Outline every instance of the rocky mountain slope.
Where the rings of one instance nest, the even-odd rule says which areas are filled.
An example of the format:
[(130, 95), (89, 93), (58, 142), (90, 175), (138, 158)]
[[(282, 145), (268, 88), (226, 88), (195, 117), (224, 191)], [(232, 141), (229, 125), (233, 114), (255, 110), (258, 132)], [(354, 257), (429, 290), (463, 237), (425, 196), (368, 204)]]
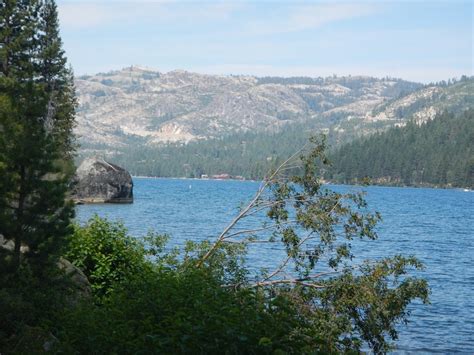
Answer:
[(374, 106), (371, 110), (364, 111), (354, 103), (355, 108), (347, 106), (324, 112), (322, 116), (329, 118), (333, 117), (335, 112), (342, 112), (339, 118), (332, 126), (332, 131), (339, 133), (341, 142), (346, 142), (358, 137), (395, 126), (399, 127), (405, 126), (408, 121), (412, 119), (419, 124), (432, 119), (439, 113), (447, 111), (458, 114), (474, 107), (474, 77), (464, 77), (459, 80), (447, 83), (443, 82), (435, 85), (426, 85), (412, 92), (403, 94)]
[(376, 108), (366, 119), (376, 121), (389, 119), (396, 120), (406, 120), (406, 118), (412, 118), (418, 123), (423, 123), (434, 118), (436, 114), (446, 110), (455, 113), (459, 113), (471, 108), (474, 106), (474, 78), (463, 77), (460, 81), (452, 83), (442, 83), (438, 85), (433, 85), (425, 87), (410, 94), (396, 100), (392, 100)]
[[(407, 94), (414, 94), (421, 88), (420, 84), (390, 78), (380, 79), (365, 77), (293, 78), (203, 75), (179, 70), (166, 73), (162, 73), (138, 67), (130, 67), (122, 70), (90, 76), (83, 76), (75, 79), (79, 101), (77, 133), (84, 148), (119, 148), (138, 141), (142, 144), (170, 142), (187, 142), (192, 140), (219, 137), (237, 132), (261, 132), (277, 131), (289, 124), (311, 122), (316, 129), (324, 131), (335, 128), (347, 132), (366, 133), (373, 129), (374, 122), (380, 122), (384, 125), (392, 125), (400, 121), (400, 117), (391, 113), (398, 97), (409, 100)], [(386, 107), (374, 114), (379, 107)]]

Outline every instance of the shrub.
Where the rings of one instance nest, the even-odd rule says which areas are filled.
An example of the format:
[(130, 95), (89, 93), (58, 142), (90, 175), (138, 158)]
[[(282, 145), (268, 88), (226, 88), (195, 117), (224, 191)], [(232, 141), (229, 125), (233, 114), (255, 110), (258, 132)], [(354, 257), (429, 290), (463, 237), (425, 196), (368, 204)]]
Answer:
[(83, 227), (75, 226), (74, 232), (70, 240), (68, 249), (65, 255), (66, 258), (83, 271), (91, 283), (94, 294), (99, 299), (111, 294), (116, 285), (138, 274), (145, 275), (153, 267), (151, 262), (146, 259), (147, 252), (143, 244), (137, 239), (127, 235), (125, 227), (120, 223), (112, 223), (96, 216), (89, 221), (87, 225)]

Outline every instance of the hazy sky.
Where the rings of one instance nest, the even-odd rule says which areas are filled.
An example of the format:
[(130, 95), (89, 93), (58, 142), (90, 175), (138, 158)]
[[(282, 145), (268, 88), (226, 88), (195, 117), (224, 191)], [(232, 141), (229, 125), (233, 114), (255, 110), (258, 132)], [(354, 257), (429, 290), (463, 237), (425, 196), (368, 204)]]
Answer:
[(69, 61), (78, 75), (109, 71), (132, 65), (140, 65), (163, 71), (182, 69), (204, 73), (294, 76), (363, 75), (400, 77), (406, 79), (425, 82), (442, 80), (463, 75), (473, 75), (473, 1), (345, 1), (322, 2), (318, 1), (168, 1), (58, 0), (62, 35)]

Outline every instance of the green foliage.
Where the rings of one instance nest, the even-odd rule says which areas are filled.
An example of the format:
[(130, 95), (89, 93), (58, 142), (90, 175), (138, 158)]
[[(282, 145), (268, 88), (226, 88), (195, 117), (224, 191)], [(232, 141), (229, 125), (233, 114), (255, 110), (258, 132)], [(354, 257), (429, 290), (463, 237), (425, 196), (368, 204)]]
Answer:
[[(73, 207), (66, 197), (73, 171), (72, 155), (74, 148), (72, 132), (76, 104), (71, 73), (65, 66), (66, 62), (59, 37), (56, 4), (52, 1), (19, 1), (9, 0), (0, 4), (0, 40), (1, 46), (0, 59), (0, 150), (0, 233), (8, 240), (14, 241), (15, 248), (9, 257), (0, 259), (0, 263), (8, 262), (13, 271), (19, 268), (21, 262), (36, 263), (40, 269), (56, 258), (66, 235), (70, 232), (70, 219), (73, 214)], [(28, 247), (24, 253), (19, 252), (22, 245)]]
[(386, 132), (355, 141), (335, 151), (331, 156), (332, 166), (326, 176), (334, 181), (347, 183), (360, 182), (363, 178), (367, 177), (376, 182), (387, 184), (410, 185), (436, 185), (441, 186), (474, 187), (474, 110), (468, 110), (456, 116), (449, 113), (440, 114), (436, 118), (421, 125), (411, 122), (404, 127), (391, 129)]
[[(127, 287), (114, 294), (106, 305), (102, 307), (79, 309), (72, 316), (67, 335), (68, 349), (83, 353), (94, 351), (126, 353), (133, 352), (162, 353), (198, 353), (209, 352), (254, 353), (261, 352), (268, 348), (278, 349), (284, 348), (289, 351), (298, 351), (297, 346), (289, 347), (284, 340), (288, 341), (285, 330), (291, 330), (291, 305), (283, 305), (286, 300), (274, 300), (275, 306), (266, 311), (255, 292), (237, 292), (226, 289), (205, 270), (189, 270), (185, 272), (161, 272), (151, 279), (147, 280), (132, 281)], [(262, 338), (275, 340), (271, 345), (259, 345)], [(279, 326), (268, 327), (278, 320)], [(278, 301), (282, 304), (277, 308)]]
[[(265, 198), (264, 203), (269, 205), (268, 216), (275, 224), (273, 238), (282, 241), (288, 254), (293, 260), (302, 277), (307, 277), (316, 266), (321, 258), (325, 258), (330, 268), (336, 270), (343, 261), (352, 259), (350, 242), (356, 238), (376, 239), (377, 235), (374, 229), (380, 218), (378, 213), (373, 214), (366, 210), (367, 205), (361, 193), (338, 193), (323, 187), (319, 177), (321, 168), (328, 163), (324, 154), (325, 148), (324, 141), (321, 143), (313, 137), (310, 142), (315, 146), (305, 154), (299, 157), (300, 167), (295, 174), (285, 178), (286, 170), (283, 176), (275, 175), (269, 186), (272, 192), (271, 198)], [(302, 236), (302, 230), (307, 232)]]
[[(392, 258), (388, 258), (373, 264), (367, 263), (360, 268), (360, 273), (355, 275), (347, 270), (340, 276), (329, 281), (331, 286), (322, 290), (317, 296), (326, 307), (330, 306), (335, 323), (342, 325), (350, 335), (344, 339), (344, 343), (354, 342), (353, 345), (358, 346), (357, 342), (362, 341), (368, 344), (375, 353), (384, 353), (392, 349), (393, 345), (387, 339), (398, 340), (398, 335), (394, 324), (407, 321), (410, 312), (406, 311), (408, 304), (417, 297), (426, 303), (428, 299), (428, 289), (426, 281), (410, 277), (402, 277), (411, 268), (421, 268), (421, 263), (412, 257), (406, 258), (398, 255)], [(389, 285), (396, 285), (396, 287), (389, 287)]]
[(56, 267), (50, 266), (42, 269), (39, 276), (37, 270), (33, 270), (27, 265), (22, 265), (15, 274), (7, 273), (4, 269), (0, 269), (0, 353), (5, 354), (31, 353), (36, 351), (29, 351), (25, 349), (43, 349), (43, 339), (32, 338), (29, 329), (39, 329), (51, 339), (51, 331), (67, 306), (73, 290), (70, 286), (70, 281), (64, 277)]
[(28, 353), (28, 336), (33, 336), (37, 327), (46, 329), (63, 307), (68, 292), (56, 264), (67, 235), (71, 232), (70, 220), (73, 214), (73, 205), (66, 197), (73, 171), (74, 140), (71, 133), (74, 123), (75, 100), (71, 73), (66, 67), (66, 61), (59, 36), (56, 4), (52, 0), (28, 1), (5, 0), (0, 2), (0, 233), (13, 248), (0, 248), (0, 352)]
[[(374, 263), (365, 263), (356, 275), (347, 269), (339, 276), (322, 281), (322, 288), (282, 285), (263, 287), (252, 287), (252, 277), (249, 278), (240, 258), (243, 251), (240, 246), (222, 244), (203, 267), (195, 268), (196, 264), (210, 246), (209, 242), (188, 244), (182, 257), (177, 258), (175, 252), (164, 253), (162, 240), (158, 240), (161, 257), (144, 273), (130, 272), (126, 268), (122, 274), (123, 280), (112, 278), (108, 296), (99, 303), (84, 303), (76, 308), (65, 311), (57, 324), (58, 351), (69, 353), (201, 353), (206, 352), (249, 353), (334, 353), (359, 350), (366, 341), (376, 353), (383, 353), (390, 348), (386, 338), (390, 336), (396, 339), (395, 322), (405, 319), (407, 304), (414, 298), (427, 299), (426, 282), (404, 276), (409, 266), (420, 267), (419, 262), (411, 258), (406, 259), (399, 256)], [(103, 234), (105, 228), (109, 235), (108, 242), (123, 245), (130, 241), (122, 226), (95, 218), (85, 228), (91, 233), (90, 224), (96, 224), (95, 235)], [(120, 254), (130, 253), (127, 264), (135, 263), (140, 269), (148, 254), (144, 248), (118, 248)], [(398, 287), (388, 287), (396, 284), (402, 278)], [(135, 259), (140, 252), (143, 259)], [(103, 244), (101, 239), (96, 245)]]
[(75, 226), (75, 229), (70, 241), (65, 257), (82, 270), (90, 281), (95, 296), (99, 299), (112, 293), (116, 285), (129, 279), (136, 275), (144, 275), (151, 270), (151, 263), (145, 259), (147, 253), (143, 244), (138, 240), (127, 235), (125, 227), (121, 224), (113, 224), (96, 216), (84, 227)]

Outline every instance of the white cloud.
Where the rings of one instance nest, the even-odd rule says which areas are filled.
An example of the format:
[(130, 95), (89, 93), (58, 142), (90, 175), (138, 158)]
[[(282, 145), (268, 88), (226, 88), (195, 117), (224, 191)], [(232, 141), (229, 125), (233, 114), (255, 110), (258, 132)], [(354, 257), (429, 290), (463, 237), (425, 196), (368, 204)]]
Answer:
[(289, 6), (289, 11), (281, 17), (277, 19), (271, 17), (266, 20), (261, 20), (250, 23), (247, 27), (247, 33), (255, 35), (266, 35), (301, 31), (319, 28), (328, 24), (359, 17), (371, 15), (377, 12), (379, 7), (374, 4), (364, 3), (355, 4), (349, 3), (325, 3), (321, 4), (303, 5), (300, 4)]
[(152, 23), (159, 21), (161, 23), (186, 23), (202, 22), (214, 20), (219, 21), (224, 21), (230, 17), (234, 12), (242, 8), (245, 4), (229, 2), (204, 3), (144, 0), (134, 1), (92, 1), (82, 0), (80, 1), (60, 2), (58, 8), (60, 21), (63, 28), (75, 30), (82, 29), (87, 29), (112, 25), (118, 25), (122, 22), (139, 24)]
[(288, 23), (289, 27), (288, 28), (289, 31), (298, 31), (308, 29), (317, 28), (330, 23), (344, 20), (373, 14), (375, 10), (374, 6), (366, 4), (324, 4), (320, 5), (306, 6), (296, 9), (298, 10), (291, 14)]

